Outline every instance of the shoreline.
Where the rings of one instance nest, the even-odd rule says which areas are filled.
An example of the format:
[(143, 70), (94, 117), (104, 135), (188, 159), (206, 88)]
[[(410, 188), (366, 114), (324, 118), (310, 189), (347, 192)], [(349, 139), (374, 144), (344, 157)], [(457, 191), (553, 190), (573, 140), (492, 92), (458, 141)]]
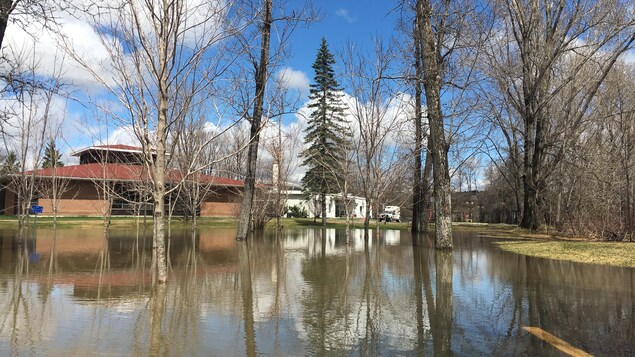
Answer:
[[(493, 239), (492, 243), (500, 249), (512, 253), (534, 257), (583, 263), (635, 268), (635, 242), (616, 242), (596, 241), (582, 238), (565, 236), (554, 232), (531, 232), (513, 225), (503, 224), (468, 223), (457, 222), (453, 224), (453, 231), (462, 232), (476, 232), (478, 236)], [(306, 227), (342, 228), (346, 225), (343, 219), (329, 219), (324, 227), (319, 219), (314, 222), (312, 218), (285, 218), (281, 220), (283, 229)], [(61, 229), (103, 227), (102, 217), (58, 217), (57, 227)], [(225, 228), (237, 226), (237, 219), (230, 217), (197, 217), (197, 226), (201, 228)], [(144, 217), (116, 216), (111, 218), (110, 228), (122, 228), (139, 225), (143, 225)], [(373, 220), (369, 228), (404, 230), (409, 229), (409, 224), (404, 222), (377, 223)], [(0, 217), (0, 228), (11, 229), (17, 228), (17, 217), (13, 216)], [(38, 228), (52, 228), (54, 218), (50, 216), (39, 216), (37, 223)], [(190, 221), (185, 221), (180, 217), (174, 217), (171, 223), (173, 227), (190, 227)], [(353, 219), (351, 227), (355, 229), (363, 228), (363, 219)], [(271, 220), (266, 226), (266, 230), (276, 229), (275, 220)], [(152, 225), (152, 217), (146, 217), (146, 225)], [(28, 219), (33, 222), (34, 216)], [(431, 224), (431, 232), (435, 228)]]

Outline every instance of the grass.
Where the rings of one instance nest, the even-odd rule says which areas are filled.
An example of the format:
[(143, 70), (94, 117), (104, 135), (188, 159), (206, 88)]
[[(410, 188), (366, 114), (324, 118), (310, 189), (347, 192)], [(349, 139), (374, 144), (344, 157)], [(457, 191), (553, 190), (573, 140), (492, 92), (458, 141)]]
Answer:
[[(82, 228), (99, 227), (103, 225), (103, 219), (100, 217), (88, 217), (79, 216), (75, 217), (57, 217), (57, 226), (60, 228)], [(200, 227), (232, 227), (237, 225), (237, 220), (233, 218), (211, 217), (197, 217), (197, 225)], [(112, 216), (110, 224), (112, 228), (120, 228), (137, 226), (137, 217), (121, 216)], [(18, 220), (16, 216), (0, 216), (0, 228), (17, 228), (18, 224)], [(37, 218), (37, 227), (48, 228), (53, 227), (53, 217), (47, 216), (41, 216)], [(191, 221), (186, 222), (180, 217), (175, 217), (172, 221), (172, 227), (190, 227)], [(146, 218), (146, 223), (152, 225), (152, 216)], [(139, 223), (143, 225), (143, 217), (139, 217)], [(34, 223), (34, 217), (29, 217), (29, 222)]]
[(635, 267), (635, 243), (607, 242), (575, 241), (548, 241), (524, 240), (522, 241), (500, 241), (495, 243), (503, 250), (519, 254), (544, 258), (577, 262), (582, 263), (599, 264), (626, 267)]
[(463, 231), (475, 231), (481, 236), (502, 239), (493, 243), (503, 250), (513, 253), (536, 257), (582, 263), (607, 265), (625, 267), (635, 267), (635, 243), (627, 242), (612, 242), (592, 241), (577, 237), (570, 237), (557, 234), (555, 230), (548, 228), (544, 231), (534, 232), (513, 225), (497, 224), (490, 224), (486, 225), (454, 225), (455, 229)]

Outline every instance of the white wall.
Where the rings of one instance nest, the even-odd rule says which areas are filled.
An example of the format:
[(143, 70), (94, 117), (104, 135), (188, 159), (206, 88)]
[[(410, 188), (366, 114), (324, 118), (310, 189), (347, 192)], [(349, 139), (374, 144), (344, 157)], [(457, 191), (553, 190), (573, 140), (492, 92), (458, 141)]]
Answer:
[[(288, 196), (286, 206), (297, 206), (303, 209), (305, 209), (309, 217), (313, 217), (316, 215), (321, 216), (319, 208), (320, 206), (319, 197), (315, 196), (307, 200), (302, 192), (298, 190), (293, 190), (284, 192)], [(364, 216), (366, 207), (366, 202), (364, 198), (355, 196), (349, 196), (349, 200), (351, 201), (351, 214), (358, 218)], [(326, 196), (326, 218), (333, 218), (337, 217), (336, 202), (340, 202), (342, 199), (342, 194), (330, 194)]]

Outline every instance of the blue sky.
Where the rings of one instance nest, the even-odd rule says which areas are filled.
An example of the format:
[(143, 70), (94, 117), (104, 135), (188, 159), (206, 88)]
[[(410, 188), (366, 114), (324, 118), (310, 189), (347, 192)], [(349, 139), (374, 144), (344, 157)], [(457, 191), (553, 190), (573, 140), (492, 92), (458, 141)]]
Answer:
[(373, 50), (373, 38), (380, 37), (389, 38), (396, 30), (396, 19), (400, 14), (390, 11), (397, 5), (396, 1), (371, 0), (367, 1), (340, 1), (328, 0), (315, 2), (322, 16), (321, 21), (312, 24), (307, 28), (298, 28), (291, 38), (292, 56), (287, 62), (287, 66), (305, 73), (311, 82), (313, 77), (313, 70), (311, 66), (315, 58), (322, 37), (326, 38), (331, 51), (340, 65), (337, 53), (343, 49), (348, 41), (355, 43), (357, 47), (366, 50)]
[[(116, 128), (111, 126), (108, 132), (101, 131), (96, 122), (96, 111), (81, 102), (88, 96), (101, 103), (110, 102), (115, 109), (121, 105), (113, 96), (108, 94), (94, 76), (108, 79), (108, 65), (110, 58), (95, 29), (81, 16), (77, 18), (60, 12), (61, 31), (69, 37), (75, 51), (95, 73), (90, 72), (67, 56), (62, 69), (65, 82), (74, 84), (74, 95), (79, 101), (56, 98), (54, 112), (62, 123), (61, 130), (63, 138), (58, 140), (58, 146), (67, 162), (75, 160), (70, 154), (75, 150), (108, 138), (109, 143), (135, 144), (135, 140), (128, 130), (121, 130), (122, 136), (112, 135)], [(382, 1), (378, 0), (362, 1), (323, 1), (315, 0), (314, 5), (321, 15), (320, 21), (296, 28), (289, 41), (290, 57), (283, 63), (279, 64), (280, 69), (285, 68), (299, 78), (305, 89), (312, 80), (314, 74), (312, 67), (322, 37), (326, 38), (330, 49), (337, 59), (336, 72), (342, 71), (340, 60), (338, 53), (343, 50), (348, 42), (353, 43), (358, 51), (372, 52), (377, 36), (387, 40), (397, 33), (396, 22), (400, 15), (394, 8), (399, 4), (396, 0)], [(12, 23), (8, 28), (3, 51), (24, 48), (33, 52), (29, 55), (38, 61), (38, 74), (48, 76), (54, 74), (56, 66), (55, 54), (65, 53), (57, 45), (61, 40), (55, 35), (44, 31), (36, 22), (27, 24), (25, 29)], [(301, 2), (292, 0), (286, 4), (290, 9)], [(294, 115), (289, 115), (289, 122), (293, 121)], [(192, 0), (204, 4), (204, 0)], [(274, 71), (273, 76), (280, 75)], [(306, 96), (301, 102), (306, 102)]]

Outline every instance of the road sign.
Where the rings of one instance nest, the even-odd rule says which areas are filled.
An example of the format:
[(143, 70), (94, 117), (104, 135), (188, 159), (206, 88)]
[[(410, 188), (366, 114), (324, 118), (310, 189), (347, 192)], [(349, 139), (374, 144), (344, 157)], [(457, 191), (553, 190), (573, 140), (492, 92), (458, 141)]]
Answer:
[(43, 206), (39, 206), (33, 205), (30, 210), (32, 214), (42, 214), (43, 212)]

